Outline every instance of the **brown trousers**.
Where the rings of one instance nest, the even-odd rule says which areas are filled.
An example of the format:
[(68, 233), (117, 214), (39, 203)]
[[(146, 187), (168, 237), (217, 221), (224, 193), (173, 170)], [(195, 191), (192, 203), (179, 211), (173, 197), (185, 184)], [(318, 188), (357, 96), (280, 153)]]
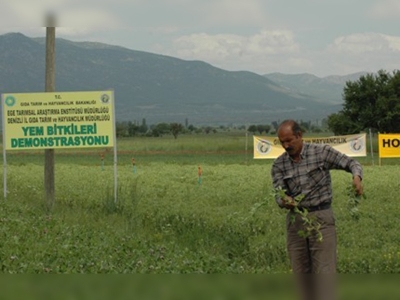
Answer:
[(301, 299), (311, 299), (320, 300), (335, 299), (335, 277), (337, 261), (336, 251), (337, 243), (335, 221), (331, 207), (330, 209), (318, 211), (308, 213), (308, 218), (315, 220), (321, 225), (319, 230), (322, 234), (322, 241), (318, 241), (315, 231), (305, 238), (299, 235), (299, 230), (305, 230), (304, 222), (299, 215), (291, 211), (287, 215), (286, 223), (287, 227), (287, 248), (291, 264), (292, 270), (296, 277)]

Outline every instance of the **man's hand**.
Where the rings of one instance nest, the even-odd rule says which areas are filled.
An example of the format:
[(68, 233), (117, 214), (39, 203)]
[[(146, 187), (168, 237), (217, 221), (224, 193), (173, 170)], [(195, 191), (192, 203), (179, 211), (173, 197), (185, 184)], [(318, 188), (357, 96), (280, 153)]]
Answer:
[(361, 183), (361, 179), (360, 176), (354, 176), (353, 179), (353, 184), (355, 191), (358, 196), (361, 196), (363, 193), (363, 188)]
[(286, 209), (291, 209), (295, 207), (297, 205), (296, 202), (293, 197), (287, 195), (283, 198), (281, 198), (283, 204)]

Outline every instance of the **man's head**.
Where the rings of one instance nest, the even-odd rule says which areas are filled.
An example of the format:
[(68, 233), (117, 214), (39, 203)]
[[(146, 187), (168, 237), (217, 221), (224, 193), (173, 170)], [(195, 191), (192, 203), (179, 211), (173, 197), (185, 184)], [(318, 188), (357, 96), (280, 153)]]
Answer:
[(302, 132), (301, 128), (299, 124), (293, 120), (284, 120), (279, 126), (277, 131), (278, 137), (282, 146), (289, 155), (294, 159), (298, 159), (300, 155), (303, 145)]

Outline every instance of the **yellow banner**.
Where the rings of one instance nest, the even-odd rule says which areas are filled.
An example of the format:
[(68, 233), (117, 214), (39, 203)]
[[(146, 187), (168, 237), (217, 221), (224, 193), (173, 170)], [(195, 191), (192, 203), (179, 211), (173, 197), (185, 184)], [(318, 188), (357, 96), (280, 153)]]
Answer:
[(3, 144), (6, 150), (48, 149), (61, 148), (114, 147), (114, 102), (113, 91), (94, 91), (92, 92), (59, 92), (6, 94), (2, 94), (3, 128)]
[(379, 152), (379, 157), (383, 157), (390, 158), (400, 157), (400, 134), (378, 134)]
[[(309, 143), (326, 144), (330, 145), (337, 150), (349, 156), (355, 157), (358, 156), (366, 156), (366, 133), (351, 135), (338, 136), (324, 137), (315, 137), (303, 138), (304, 142)], [(254, 159), (272, 159), (276, 158), (285, 152), (283, 148), (280, 144), (280, 140), (276, 137), (271, 137), (253, 136), (254, 150)]]

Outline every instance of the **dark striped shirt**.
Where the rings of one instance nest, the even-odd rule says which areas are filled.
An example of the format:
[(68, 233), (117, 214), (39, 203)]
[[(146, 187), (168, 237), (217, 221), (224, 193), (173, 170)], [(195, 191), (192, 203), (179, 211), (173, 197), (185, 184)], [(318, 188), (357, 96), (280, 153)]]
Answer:
[[(355, 160), (340, 152), (328, 145), (324, 145), (304, 143), (303, 148), (300, 155), (301, 159), (299, 162), (294, 162), (286, 152), (277, 158), (273, 164), (271, 171), (274, 188), (282, 187), (288, 195), (295, 197), (303, 193), (304, 197), (300, 204), (301, 207), (309, 207), (332, 202), (332, 190), (330, 170), (335, 169), (343, 170), (352, 173), (353, 177), (357, 175), (362, 178), (363, 172), (361, 164)], [(276, 201), (280, 207), (283, 207), (282, 200), (277, 196)]]

